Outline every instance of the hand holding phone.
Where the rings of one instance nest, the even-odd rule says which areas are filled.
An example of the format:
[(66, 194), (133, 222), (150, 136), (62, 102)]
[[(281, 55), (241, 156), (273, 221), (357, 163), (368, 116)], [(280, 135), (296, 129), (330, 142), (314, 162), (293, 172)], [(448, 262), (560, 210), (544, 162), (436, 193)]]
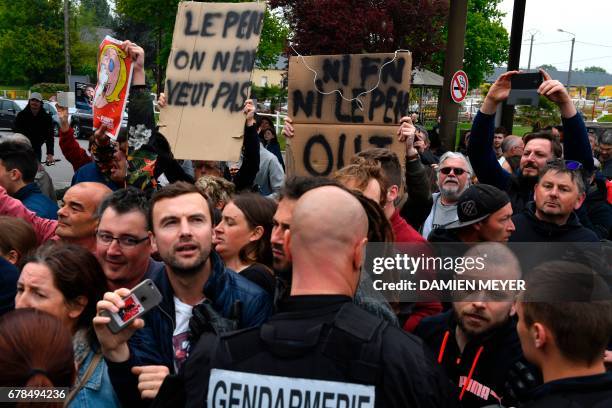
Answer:
[(107, 313), (112, 319), (107, 325), (112, 333), (116, 334), (131, 324), (137, 318), (141, 316), (159, 304), (163, 297), (151, 279), (147, 279), (132, 289), (130, 294), (122, 298), (123, 306), (116, 312)]
[(127, 342), (136, 331), (144, 326), (144, 321), (138, 318), (161, 302), (161, 295), (151, 280), (145, 280), (132, 290), (122, 288), (115, 291), (105, 293), (103, 299), (97, 303), (97, 315), (93, 320), (94, 328), (105, 358), (114, 362), (123, 362), (129, 359), (130, 354)]
[(511, 88), (507, 103), (510, 105), (524, 105), (539, 106), (539, 97), (538, 90), (542, 84), (543, 80), (543, 76), (541, 72), (535, 72), (533, 73), (519, 73), (514, 75), (510, 78), (511, 84)]

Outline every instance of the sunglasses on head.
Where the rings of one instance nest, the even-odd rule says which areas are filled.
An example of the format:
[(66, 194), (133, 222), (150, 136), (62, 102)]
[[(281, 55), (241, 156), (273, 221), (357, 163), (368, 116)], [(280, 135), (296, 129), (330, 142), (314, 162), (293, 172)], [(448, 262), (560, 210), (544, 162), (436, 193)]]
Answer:
[(567, 160), (559, 159), (555, 159), (547, 162), (547, 164), (552, 165), (562, 165), (564, 166), (566, 170), (573, 171), (577, 171), (583, 168), (582, 163), (578, 162), (579, 161)]
[(440, 172), (445, 175), (449, 175), (451, 172), (452, 171), (456, 176), (460, 176), (465, 173), (467, 172), (467, 171), (461, 168), (447, 167), (445, 167), (440, 169)]

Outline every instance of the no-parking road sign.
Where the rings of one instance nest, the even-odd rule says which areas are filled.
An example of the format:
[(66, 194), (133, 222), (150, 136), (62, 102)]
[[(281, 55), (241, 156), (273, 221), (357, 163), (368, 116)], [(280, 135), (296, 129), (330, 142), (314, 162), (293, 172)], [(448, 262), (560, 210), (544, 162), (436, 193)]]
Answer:
[(460, 103), (464, 100), (467, 94), (468, 90), (468, 79), (467, 75), (464, 71), (460, 70), (453, 75), (451, 82), (451, 87), (450, 91), (452, 100), (456, 103)]

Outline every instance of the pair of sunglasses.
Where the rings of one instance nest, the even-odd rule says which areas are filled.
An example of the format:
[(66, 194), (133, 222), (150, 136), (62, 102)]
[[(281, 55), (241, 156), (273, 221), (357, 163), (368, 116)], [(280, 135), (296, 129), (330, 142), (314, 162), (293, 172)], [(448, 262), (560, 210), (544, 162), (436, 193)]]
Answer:
[(456, 176), (460, 176), (465, 173), (467, 172), (467, 171), (461, 168), (448, 167), (444, 167), (439, 170), (442, 174), (447, 175), (451, 174), (451, 170)]
[(547, 162), (547, 164), (552, 165), (563, 165), (567, 171), (577, 171), (583, 168), (582, 163), (578, 162), (579, 161), (567, 160), (559, 159), (555, 159)]

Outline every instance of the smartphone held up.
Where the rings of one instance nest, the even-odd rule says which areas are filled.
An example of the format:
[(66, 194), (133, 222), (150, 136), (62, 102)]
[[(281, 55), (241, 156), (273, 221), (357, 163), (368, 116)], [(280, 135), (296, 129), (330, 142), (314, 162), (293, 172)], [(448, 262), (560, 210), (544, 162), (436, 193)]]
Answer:
[(136, 318), (140, 317), (155, 307), (161, 302), (162, 298), (161, 294), (152, 280), (147, 279), (132, 289), (131, 293), (122, 299), (126, 305), (116, 313), (104, 311), (100, 314), (112, 318), (108, 325), (109, 329), (112, 333), (116, 334), (131, 324)]
[(541, 72), (532, 72), (528, 73), (521, 73), (511, 76), (511, 90), (507, 101), (508, 105), (522, 105), (539, 106), (539, 95), (537, 91), (543, 81), (543, 76)]

